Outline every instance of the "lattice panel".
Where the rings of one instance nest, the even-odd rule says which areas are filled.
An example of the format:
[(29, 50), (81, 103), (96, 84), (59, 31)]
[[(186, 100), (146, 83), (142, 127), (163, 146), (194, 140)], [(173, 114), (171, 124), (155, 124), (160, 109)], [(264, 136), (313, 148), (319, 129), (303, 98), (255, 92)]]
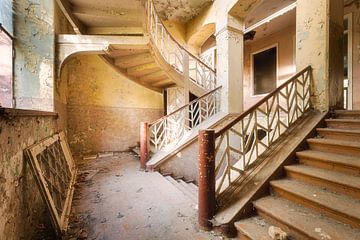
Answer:
[(170, 145), (178, 142), (192, 129), (208, 119), (213, 116), (220, 111), (220, 92), (221, 88), (218, 88), (180, 108), (176, 111), (150, 124), (149, 128), (150, 136), (150, 148), (152, 152), (156, 152)]
[(67, 142), (66, 142), (64, 133), (60, 133), (46, 139), (26, 149), (25, 151), (41, 192), (42, 196), (46, 203), (51, 213), (52, 220), (56, 230), (60, 234), (65, 231), (67, 227), (68, 215), (70, 211), (76, 174), (76, 168), (69, 149)]
[(253, 167), (255, 161), (298, 119), (310, 108), (310, 94), (311, 68), (309, 67), (304, 70), (282, 85), (249, 110), (244, 113), (234, 122), (217, 133), (216, 144), (216, 193), (218, 194), (223, 191), (239, 178), (247, 171)]

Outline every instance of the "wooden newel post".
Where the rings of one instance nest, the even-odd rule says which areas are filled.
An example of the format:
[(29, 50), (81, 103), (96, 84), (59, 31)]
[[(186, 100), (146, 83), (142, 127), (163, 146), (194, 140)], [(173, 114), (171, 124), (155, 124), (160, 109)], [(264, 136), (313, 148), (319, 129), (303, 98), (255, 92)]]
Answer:
[(212, 226), (211, 220), (213, 219), (215, 212), (215, 130), (200, 130), (198, 139), (199, 147), (198, 170), (198, 219), (199, 227), (204, 230), (210, 230)]
[(149, 158), (149, 124), (146, 122), (141, 122), (140, 129), (140, 169), (142, 170), (146, 170), (146, 164)]

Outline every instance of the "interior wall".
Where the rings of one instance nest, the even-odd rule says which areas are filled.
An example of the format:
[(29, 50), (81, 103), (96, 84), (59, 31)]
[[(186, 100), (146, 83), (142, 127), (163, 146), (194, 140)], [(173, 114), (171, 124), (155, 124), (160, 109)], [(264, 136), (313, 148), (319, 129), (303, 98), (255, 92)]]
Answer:
[(82, 55), (74, 58), (67, 63), (68, 69), (67, 92), (68, 137), (70, 146), (74, 154), (79, 155), (105, 151), (122, 151), (136, 145), (139, 140), (139, 128), (141, 120), (151, 122), (161, 117), (163, 113), (163, 101), (162, 94), (153, 91), (139, 85), (121, 75), (98, 56), (94, 55)]
[(257, 102), (265, 96), (263, 95), (253, 95), (253, 86), (251, 59), (251, 54), (260, 51), (276, 44), (278, 48), (278, 73), (277, 86), (281, 85), (285, 81), (291, 77), (296, 71), (294, 59), (294, 47), (295, 29), (295, 25), (261, 39), (248, 42), (245, 44), (244, 53), (244, 110), (248, 109)]
[(353, 57), (352, 61), (353, 61), (352, 67), (353, 73), (353, 109), (356, 110), (360, 110), (360, 94), (356, 94), (360, 92), (360, 9), (358, 8), (357, 8), (356, 4), (352, 4), (350, 7), (346, 7), (344, 10), (344, 14), (352, 13), (353, 17), (352, 19), (353, 23), (353, 29), (352, 33), (353, 35), (353, 48), (352, 53), (353, 51)]
[(53, 83), (54, 83), (55, 43), (54, 22), (54, 1), (42, 0), (20, 0), (13, 1), (15, 14), (13, 23), (14, 27), (15, 47), (14, 86), (14, 93), (16, 101), (16, 107), (23, 109), (33, 109), (47, 111), (54, 111), (54, 106), (53, 101), (54, 97), (53, 93), (54, 89)]
[(0, 208), (0, 239), (35, 239), (36, 231), (42, 230), (38, 226), (44, 226), (50, 234), (51, 228), (49, 216), (46, 206), (42, 199), (39, 191), (28, 164), (23, 155), (23, 150), (35, 143), (47, 137), (52, 135), (59, 130), (55, 118), (51, 116), (44, 117), (38, 116), (8, 116), (0, 113), (0, 157), (1, 161), (0, 168), (0, 197), (1, 201)]

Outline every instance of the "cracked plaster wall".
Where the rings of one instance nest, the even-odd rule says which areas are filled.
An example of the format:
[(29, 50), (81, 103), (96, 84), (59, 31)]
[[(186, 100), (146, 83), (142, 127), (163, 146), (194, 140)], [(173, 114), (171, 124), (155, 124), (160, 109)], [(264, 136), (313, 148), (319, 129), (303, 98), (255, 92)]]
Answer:
[(332, 106), (342, 106), (342, 90), (343, 68), (342, 44), (343, 44), (343, 14), (342, 10), (343, 0), (320, 0), (316, 1), (308, 0), (297, 0), (297, 34), (296, 56), (297, 71), (311, 64), (313, 68), (312, 99), (312, 103), (317, 110), (327, 111)]
[(162, 95), (139, 85), (126, 78), (118, 73), (102, 60), (99, 56), (93, 55), (83, 55), (71, 59), (67, 64), (68, 68), (67, 91), (68, 137), (70, 145), (74, 154), (78, 155), (94, 153), (104, 151), (122, 151), (136, 145), (139, 140), (139, 128), (141, 120), (151, 122), (161, 117), (163, 113), (163, 102)]
[(58, 129), (56, 121), (53, 117), (44, 117), (8, 116), (0, 115), (0, 157), (1, 161), (0, 168), (0, 197), (1, 201), (0, 208), (0, 239), (36, 239), (37, 232), (44, 228), (51, 233), (51, 229), (50, 221), (46, 206), (42, 199), (28, 164), (23, 155), (23, 150), (35, 143), (55, 133)]
[(352, 65), (353, 73), (353, 109), (356, 110), (360, 110), (360, 98), (359, 94), (355, 94), (360, 92), (360, 8), (358, 8), (354, 3), (350, 6), (345, 8), (345, 14), (352, 13), (353, 27), (353, 32), (352, 30), (353, 38), (353, 50), (352, 48), (353, 56), (353, 67)]
[(54, 2), (45, 0), (20, 0), (14, 2), (14, 10), (15, 8), (14, 21), (15, 49), (16, 54), (14, 74), (16, 106), (17, 108), (42, 110), (49, 111), (53, 111), (54, 107), (53, 101), (54, 97), (53, 91), (54, 73), (55, 36), (53, 18), (54, 20)]

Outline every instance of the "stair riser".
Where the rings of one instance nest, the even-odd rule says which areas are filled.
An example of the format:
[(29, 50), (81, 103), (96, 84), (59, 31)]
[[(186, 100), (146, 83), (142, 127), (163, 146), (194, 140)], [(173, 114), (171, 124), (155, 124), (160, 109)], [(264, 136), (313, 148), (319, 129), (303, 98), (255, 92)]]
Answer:
[(245, 235), (240, 232), (238, 234), (238, 239), (241, 240), (256, 240), (258, 239), (253, 239), (248, 237), (248, 236)]
[(282, 197), (291, 201), (299, 204), (308, 208), (310, 208), (316, 211), (329, 217), (350, 225), (356, 228), (360, 228), (360, 219), (357, 219), (347, 215), (334, 209), (331, 209), (325, 206), (319, 204), (309, 199), (305, 198), (300, 195), (295, 194), (285, 189), (277, 188), (279, 187), (272, 186), (272, 190), (274, 194)]
[(323, 161), (318, 159), (304, 158), (299, 158), (300, 163), (309, 166), (311, 166), (320, 168), (334, 171), (341, 172), (349, 174), (353, 174), (356, 175), (356, 174), (360, 175), (360, 169), (358, 168), (348, 166), (339, 164), (335, 164), (331, 162)]
[(341, 154), (352, 156), (360, 157), (360, 148), (356, 148), (347, 146), (342, 146), (332, 145), (324, 143), (309, 143), (310, 149), (318, 151), (328, 152), (332, 153)]
[(336, 118), (339, 119), (360, 119), (360, 113), (336, 113)]
[(360, 134), (353, 133), (355, 134), (345, 133), (327, 132), (319, 131), (319, 135), (325, 138), (329, 139), (333, 139), (347, 141), (359, 141), (360, 137)]
[(303, 181), (309, 184), (313, 184), (322, 187), (327, 186), (325, 187), (336, 192), (342, 193), (360, 199), (360, 189), (348, 186), (334, 182), (323, 179), (318, 178), (311, 176), (306, 175), (299, 173), (286, 170), (286, 174), (289, 178)]
[(257, 208), (256, 209), (259, 216), (260, 216), (273, 225), (279, 227), (288, 234), (288, 235), (293, 238), (289, 238), (292, 239), (311, 240), (315, 240), (305, 233), (300, 231), (297, 229), (292, 224), (292, 226), (285, 224), (282, 220), (277, 218), (277, 217), (270, 214), (269, 214), (261, 209)]
[(327, 122), (327, 127), (331, 128), (340, 129), (347, 129), (360, 130), (360, 123), (354, 122), (356, 123), (350, 122)]

